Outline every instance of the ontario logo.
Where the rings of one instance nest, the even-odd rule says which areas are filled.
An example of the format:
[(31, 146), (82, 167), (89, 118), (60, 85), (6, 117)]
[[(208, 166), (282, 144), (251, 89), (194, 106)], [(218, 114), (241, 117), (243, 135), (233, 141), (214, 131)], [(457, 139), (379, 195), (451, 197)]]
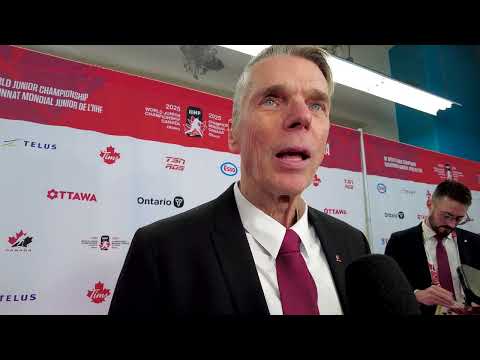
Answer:
[(378, 183), (376, 189), (377, 187), (377, 191), (382, 194), (386, 193), (387, 190), (386, 185), (385, 185), (382, 183)]
[(225, 162), (221, 164), (220, 169), (223, 174), (227, 176), (235, 176), (238, 172), (238, 167), (234, 164), (231, 162)]
[(186, 163), (185, 159), (177, 157), (166, 156), (165, 159), (165, 168), (171, 170), (183, 171), (185, 168), (185, 163)]
[(312, 184), (314, 185), (312, 186), (318, 187), (321, 182), (320, 176), (319, 178), (316, 173), (313, 178)]
[(184, 126), (185, 131), (184, 134), (191, 137), (203, 137), (204, 132), (206, 128), (206, 124), (202, 121), (202, 112), (201, 108), (189, 106), (187, 109), (186, 118), (186, 122)]
[(393, 218), (404, 219), (405, 217), (405, 215), (403, 211), (399, 211), (398, 213), (393, 213), (385, 212), (384, 215), (387, 218)]
[(61, 199), (62, 200), (74, 200), (90, 202), (97, 202), (97, 200), (95, 194), (79, 192), (66, 191), (60, 190), (50, 189), (47, 193), (47, 198), (51, 200)]
[(107, 296), (111, 295), (111, 290), (104, 287), (104, 283), (100, 282), (97, 282), (92, 290), (88, 290), (86, 296), (91, 299), (91, 302), (98, 304), (102, 303), (106, 300)]
[(164, 199), (145, 198), (141, 196), (137, 197), (137, 204), (141, 205), (145, 205), (166, 206), (171, 206), (172, 204), (177, 208), (181, 208), (183, 207), (185, 202), (183, 197), (179, 196), (175, 196), (172, 200), (164, 198)]
[(110, 145), (106, 149), (101, 151), (99, 155), (103, 160), (106, 164), (110, 165), (115, 163), (116, 161), (120, 159), (120, 153), (115, 151), (115, 148)]
[(31, 252), (31, 249), (27, 247), (33, 242), (33, 237), (28, 235), (27, 233), (22, 230), (20, 230), (20, 231), (11, 236), (8, 236), (8, 244), (10, 245), (9, 249), (4, 249), (9, 252)]
[(347, 215), (347, 210), (345, 209), (327, 208), (326, 208), (322, 211), (325, 213), (331, 215)]

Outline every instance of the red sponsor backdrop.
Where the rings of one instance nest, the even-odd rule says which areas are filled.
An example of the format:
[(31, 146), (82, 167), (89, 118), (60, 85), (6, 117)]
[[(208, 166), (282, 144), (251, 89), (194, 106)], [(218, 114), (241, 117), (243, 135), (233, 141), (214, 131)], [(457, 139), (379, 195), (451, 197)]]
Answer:
[(480, 191), (480, 163), (400, 143), (375, 136), (366, 134), (364, 138), (367, 167), (367, 173), (370, 175), (375, 175), (435, 185), (445, 179), (450, 178), (454, 179), (463, 183), (472, 190)]
[[(135, 138), (209, 149), (228, 152), (228, 123), (231, 118), (232, 108), (232, 100), (190, 89), (81, 63), (75, 62), (13, 46), (0, 46), (0, 92), (0, 116), (6, 119), (21, 120), (49, 125), (62, 126), (85, 130), (91, 130), (112, 135), (130, 136)], [(329, 146), (322, 166), (361, 172), (360, 147), (360, 136), (357, 131), (333, 125), (330, 131)], [(187, 120), (193, 116), (200, 116), (202, 136), (188, 136), (184, 133), (189, 130)], [(76, 91), (76, 96), (67, 96), (63, 93), (52, 93), (52, 89)]]

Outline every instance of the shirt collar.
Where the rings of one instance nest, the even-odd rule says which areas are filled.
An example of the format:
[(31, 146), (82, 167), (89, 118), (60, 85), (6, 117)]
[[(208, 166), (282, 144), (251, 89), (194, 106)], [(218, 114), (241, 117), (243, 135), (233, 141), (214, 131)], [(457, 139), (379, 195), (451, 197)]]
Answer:
[[(234, 187), (234, 194), (242, 223), (246, 232), (250, 233), (253, 237), (272, 257), (276, 258), (282, 244), (286, 229), (283, 225), (253, 205), (249, 200), (244, 197), (236, 183)], [(291, 228), (298, 234), (307, 251), (307, 255), (310, 250), (308, 244), (305, 240), (308, 239), (309, 234), (308, 221), (308, 206), (305, 202), (306, 207), (303, 214)]]

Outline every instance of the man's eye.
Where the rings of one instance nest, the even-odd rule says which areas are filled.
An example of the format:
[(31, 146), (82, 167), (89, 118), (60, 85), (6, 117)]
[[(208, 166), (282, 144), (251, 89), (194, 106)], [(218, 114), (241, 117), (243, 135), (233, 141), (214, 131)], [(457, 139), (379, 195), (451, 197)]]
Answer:
[(314, 111), (321, 111), (325, 109), (325, 106), (323, 104), (319, 103), (312, 103), (310, 106), (310, 108)]
[(263, 104), (269, 106), (276, 106), (278, 103), (275, 99), (271, 97), (268, 97), (263, 100)]

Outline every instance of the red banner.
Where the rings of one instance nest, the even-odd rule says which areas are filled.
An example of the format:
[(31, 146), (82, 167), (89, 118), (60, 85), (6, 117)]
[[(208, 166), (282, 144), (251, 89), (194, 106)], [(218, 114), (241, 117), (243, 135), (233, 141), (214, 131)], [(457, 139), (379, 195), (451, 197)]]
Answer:
[(368, 174), (381, 176), (430, 184), (437, 184), (443, 180), (449, 178), (462, 182), (472, 190), (480, 191), (480, 163), (416, 147), (409, 145), (396, 142), (372, 135), (365, 135), (364, 139)]
[[(0, 117), (6, 119), (21, 120), (56, 126), (63, 126), (113, 135), (130, 136), (135, 138), (228, 152), (228, 123), (231, 118), (232, 108), (232, 100), (186, 88), (56, 57), (13, 46), (0, 46)], [(361, 172), (360, 147), (360, 137), (358, 131), (332, 125), (323, 166)]]

